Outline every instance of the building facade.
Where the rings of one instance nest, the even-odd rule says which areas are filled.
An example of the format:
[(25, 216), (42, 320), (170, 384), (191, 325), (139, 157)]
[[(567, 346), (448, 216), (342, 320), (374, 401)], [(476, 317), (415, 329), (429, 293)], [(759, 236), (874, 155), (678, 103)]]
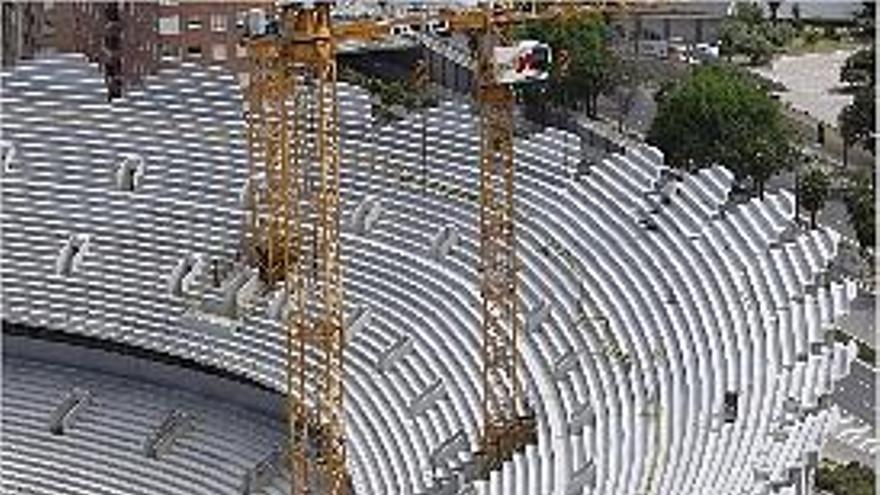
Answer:
[(171, 66), (184, 62), (194, 62), (206, 65), (222, 65), (237, 73), (242, 73), (247, 70), (245, 46), (240, 42), (247, 12), (251, 9), (260, 8), (267, 10), (272, 6), (272, 1), (252, 2), (193, 2), (170, 0), (160, 0), (158, 7), (158, 16), (156, 27), (159, 45), (158, 57), (161, 66)]
[(108, 95), (111, 99), (120, 96), (124, 87), (135, 85), (157, 68), (155, 24), (157, 5), (153, 3), (129, 1), (119, 2), (63, 2), (55, 4), (51, 10), (54, 27), (54, 46), (57, 51), (82, 53), (100, 66), (108, 86)]
[(245, 48), (240, 42), (246, 12), (255, 8), (271, 9), (272, 2), (196, 2), (169, 0), (160, 0), (156, 2), (126, 1), (108, 2), (62, 2), (54, 4), (48, 15), (55, 27), (51, 43), (57, 51), (84, 53), (90, 60), (99, 64), (108, 84), (108, 95), (112, 98), (120, 96), (124, 88), (138, 85), (145, 76), (163, 67), (172, 67), (185, 62), (228, 67), (231, 71), (241, 74), (247, 69)]
[(52, 28), (51, 20), (47, 15), (47, 6), (40, 2), (18, 2), (2, 1), (2, 64), (5, 66), (14, 64), (16, 60), (31, 58), (49, 48)]

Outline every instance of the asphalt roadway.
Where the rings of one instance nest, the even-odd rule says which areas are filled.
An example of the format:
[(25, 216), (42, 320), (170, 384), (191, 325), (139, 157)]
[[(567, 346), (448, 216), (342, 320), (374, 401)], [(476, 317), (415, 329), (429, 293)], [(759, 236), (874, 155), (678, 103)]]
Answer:
[(875, 415), (876, 393), (876, 384), (877, 372), (859, 360), (853, 362), (850, 374), (835, 384), (831, 398), (832, 402), (838, 405), (845, 411), (855, 416), (876, 429)]

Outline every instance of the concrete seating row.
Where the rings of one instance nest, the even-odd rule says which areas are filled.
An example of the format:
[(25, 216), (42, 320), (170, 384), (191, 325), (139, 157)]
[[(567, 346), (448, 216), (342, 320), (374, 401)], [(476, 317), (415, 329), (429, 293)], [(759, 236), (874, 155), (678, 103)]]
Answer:
[[(819, 406), (850, 358), (826, 343), (823, 331), (845, 312), (853, 293), (851, 284), (825, 280), (839, 237), (829, 230), (795, 232), (791, 195), (783, 193), (734, 205), (729, 199), (732, 174), (718, 167), (674, 175), (651, 146), (630, 146), (591, 165), (585, 174), (573, 174), (582, 145), (575, 135), (554, 128), (516, 140), (518, 232), (523, 313), (532, 316), (522, 347), (527, 395), (537, 415), (538, 440), (483, 483), (459, 479), (468, 456), (434, 474), (431, 461), (448, 440), (461, 434), (475, 448), (480, 419), (477, 192), (477, 124), (472, 106), (446, 101), (426, 111), (427, 154), (422, 156), (420, 113), (379, 127), (373, 122), (368, 95), (362, 89), (340, 83), (344, 219), (342, 256), (346, 269), (346, 313), (353, 323), (345, 354), (350, 465), (358, 493), (428, 494), (454, 483), (470, 483), (479, 494), (612, 493), (741, 493), (773, 486), (785, 491), (789, 471), (827, 435), (828, 412)], [(65, 69), (72, 80), (98, 77), (88, 70), (72, 71), (82, 61), (66, 60), (58, 66), (42, 62), (11, 73), (4, 102), (17, 108), (1, 125), (18, 152), (19, 169), (5, 173), (2, 225), (5, 247), (2, 268), (5, 319), (137, 345), (216, 365), (284, 390), (282, 308), (267, 298), (255, 301), (231, 326), (201, 321), (192, 313), (200, 293), (217, 294), (203, 269), (181, 294), (168, 291), (168, 279), (184, 258), (229, 260), (238, 248), (245, 210), (240, 195), (248, 175), (240, 93), (223, 73), (187, 67), (148, 78), (144, 88), (113, 104), (75, 99), (63, 102), (74, 123), (60, 128), (37, 111), (59, 96), (41, 87), (43, 76)], [(55, 272), (55, 260), (72, 235), (90, 235), (89, 252), (66, 276)], [(118, 158), (134, 152), (144, 159), (143, 179), (132, 191), (120, 191), (115, 182)], [(788, 398), (796, 398), (803, 414), (784, 419), (792, 442), (768, 449), (765, 437), (777, 428)], [(443, 228), (457, 237), (438, 257), (432, 243)], [(750, 461), (761, 451), (767, 478), (756, 477)], [(736, 414), (726, 420), (732, 396)], [(102, 132), (82, 131), (89, 122)]]

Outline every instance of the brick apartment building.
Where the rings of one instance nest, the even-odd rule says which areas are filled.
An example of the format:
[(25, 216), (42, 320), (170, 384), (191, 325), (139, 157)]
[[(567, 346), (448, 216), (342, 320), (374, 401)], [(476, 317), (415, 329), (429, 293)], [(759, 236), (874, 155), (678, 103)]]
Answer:
[[(155, 2), (132, 1), (100, 2), (83, 1), (50, 3), (46, 5), (47, 15), (54, 27), (50, 44), (56, 52), (81, 52), (100, 65), (107, 81), (110, 97), (119, 96), (123, 88), (139, 84), (145, 75), (155, 72), (158, 68), (175, 66), (185, 61), (208, 65), (222, 65), (239, 74), (246, 70), (246, 51), (239, 42), (245, 15), (248, 10), (256, 8), (271, 9), (272, 1), (201, 2), (160, 0)], [(7, 7), (4, 2), (4, 21)]]
[(158, 48), (158, 58), (162, 66), (174, 65), (183, 61), (194, 62), (210, 65), (224, 65), (236, 73), (246, 72), (246, 51), (240, 41), (245, 16), (248, 10), (256, 8), (271, 9), (272, 1), (253, 2), (193, 2), (169, 0), (160, 0), (157, 20)]
[(56, 51), (83, 53), (92, 61), (99, 64), (104, 74), (110, 97), (120, 96), (123, 87), (138, 83), (144, 76), (156, 70), (157, 66), (155, 55), (157, 39), (155, 32), (157, 5), (153, 3), (127, 1), (123, 2), (62, 2), (51, 5), (50, 14), (54, 28), (53, 45)]
[(5, 66), (14, 64), (16, 60), (32, 58), (44, 50), (51, 41), (51, 23), (44, 4), (39, 2), (20, 2), (2, 1), (2, 64)]

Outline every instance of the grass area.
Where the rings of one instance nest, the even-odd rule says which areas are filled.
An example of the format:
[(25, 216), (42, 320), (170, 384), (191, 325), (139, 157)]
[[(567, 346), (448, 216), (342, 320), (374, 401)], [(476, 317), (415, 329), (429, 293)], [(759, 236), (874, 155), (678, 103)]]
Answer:
[(810, 37), (800, 35), (793, 38), (789, 44), (782, 50), (782, 54), (793, 55), (801, 55), (811, 53), (826, 53), (841, 50), (856, 50), (864, 44), (853, 39), (845, 38), (833, 38), (821, 37), (817, 39), (811, 39)]

